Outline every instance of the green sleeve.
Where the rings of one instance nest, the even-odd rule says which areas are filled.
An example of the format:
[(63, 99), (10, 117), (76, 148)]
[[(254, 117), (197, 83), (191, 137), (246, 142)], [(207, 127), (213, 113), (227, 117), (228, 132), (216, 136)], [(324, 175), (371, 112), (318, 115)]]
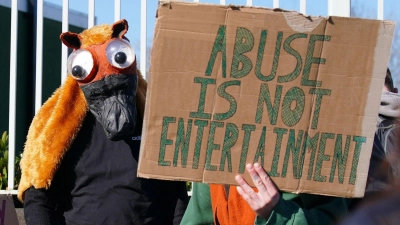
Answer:
[(350, 200), (342, 198), (317, 195), (303, 194), (298, 195), (286, 193), (283, 193), (281, 198), (275, 207), (272, 213), (268, 219), (257, 217), (254, 224), (257, 225), (265, 225), (274, 224), (281, 225), (285, 224), (308, 225), (312, 225), (325, 224), (323, 225), (335, 224), (348, 214), (348, 204)]
[(213, 217), (210, 194), (210, 188), (208, 184), (198, 183), (193, 183), (192, 195), (189, 202), (188, 206), (182, 219), (181, 224), (188, 225), (205, 225), (209, 224), (212, 225), (214, 224)]

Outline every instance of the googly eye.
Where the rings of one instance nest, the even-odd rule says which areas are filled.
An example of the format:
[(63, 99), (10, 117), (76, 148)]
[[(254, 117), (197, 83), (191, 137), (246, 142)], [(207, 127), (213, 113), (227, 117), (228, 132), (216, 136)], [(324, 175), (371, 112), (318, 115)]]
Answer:
[(132, 64), (135, 60), (135, 56), (133, 48), (131, 46), (128, 41), (121, 39), (116, 39), (109, 42), (109, 43), (106, 48), (106, 57), (110, 64), (117, 68), (122, 68), (120, 69), (126, 68), (132, 65)]
[(92, 70), (94, 66), (94, 62), (92, 54), (87, 50), (83, 49), (79, 49), (73, 52), (72, 52), (68, 58), (68, 73), (72, 75), (74, 79), (79, 80), (83, 80), (90, 75)]

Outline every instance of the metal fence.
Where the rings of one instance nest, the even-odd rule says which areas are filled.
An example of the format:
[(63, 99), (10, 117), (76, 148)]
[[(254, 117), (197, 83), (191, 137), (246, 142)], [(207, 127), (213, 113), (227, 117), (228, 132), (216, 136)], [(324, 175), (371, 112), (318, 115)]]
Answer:
[[(17, 71), (17, 42), (18, 28), (18, 3), (25, 0), (7, 0), (11, 2), (10, 6), (11, 10), (11, 31), (10, 54), (10, 82), (9, 105), (9, 155), (8, 160), (8, 190), (0, 191), (0, 194), (16, 194), (18, 191), (13, 189), (14, 185), (14, 174), (15, 144), (16, 122), (16, 115)], [(35, 114), (42, 105), (42, 77), (43, 31), (43, 22), (44, 14), (43, 10), (44, 0), (36, 0), (34, 4), (36, 25), (34, 29), (36, 32), (36, 64), (35, 97)], [(140, 8), (140, 54), (139, 58), (140, 62), (140, 69), (146, 78), (146, 64), (147, 56), (146, 45), (147, 47), (146, 32), (147, 23), (146, 19), (148, 2), (158, 0), (142, 0), (136, 1)], [(350, 17), (351, 0), (328, 0), (328, 15), (343, 16)], [(69, 0), (62, 0), (62, 32), (68, 31), (69, 17)], [(88, 0), (88, 16), (87, 27), (92, 27), (95, 22), (95, 0)], [(62, 49), (62, 56), (61, 81), (65, 80), (66, 76), (67, 57), (68, 51), (66, 46), (59, 44)], [(114, 0), (114, 21), (120, 20), (121, 15), (121, 0)], [(384, 0), (377, 0), (378, 19), (383, 19), (383, 12)], [(300, 7), (299, 12), (307, 15), (307, 0), (298, 0)], [(272, 0), (273, 8), (280, 8), (280, 0)], [(219, 4), (230, 4), (229, 0), (220, 0)], [(253, 0), (246, 0), (245, 4), (249, 6), (253, 5)], [(195, 2), (202, 2), (199, 0), (192, 0)], [(104, 2), (97, 1), (98, 5)]]

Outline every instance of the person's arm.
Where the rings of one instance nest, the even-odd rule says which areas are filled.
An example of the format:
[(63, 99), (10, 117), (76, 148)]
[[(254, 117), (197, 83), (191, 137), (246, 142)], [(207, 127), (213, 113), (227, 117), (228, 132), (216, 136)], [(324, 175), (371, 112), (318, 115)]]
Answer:
[(189, 204), (183, 217), (181, 224), (188, 225), (197, 225), (201, 224), (205, 225), (208, 224), (212, 225), (214, 224), (212, 208), (210, 194), (210, 188), (208, 184), (200, 183), (193, 183), (192, 194), (190, 199)]
[(309, 205), (307, 210), (305, 207), (298, 204), (293, 200), (286, 200), (282, 197), (275, 206), (269, 218), (256, 217), (255, 225), (284, 224), (300, 224), (315, 225), (322, 224), (326, 225), (333, 224), (337, 224), (348, 213), (347, 206), (350, 199), (305, 194), (301, 194), (297, 196), (303, 202)]
[(25, 191), (24, 206), (24, 213), (25, 221), (27, 225), (38, 225), (36, 224), (45, 225), (64, 225), (65, 221), (62, 213), (58, 210), (58, 205), (56, 201), (56, 196), (49, 191), (42, 189), (37, 189), (32, 187)]

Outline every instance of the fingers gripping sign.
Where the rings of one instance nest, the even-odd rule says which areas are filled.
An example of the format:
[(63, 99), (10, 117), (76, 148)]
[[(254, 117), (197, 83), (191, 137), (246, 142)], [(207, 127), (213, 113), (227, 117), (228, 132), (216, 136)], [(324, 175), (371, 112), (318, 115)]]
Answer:
[(255, 163), (254, 166), (251, 164), (247, 164), (246, 168), (252, 179), (254, 184), (259, 192), (254, 192), (254, 191), (243, 178), (241, 175), (236, 175), (235, 179), (240, 186), (237, 186), (237, 190), (240, 195), (245, 199), (258, 216), (268, 219), (273, 209), (280, 199), (280, 195), (278, 190), (264, 169), (257, 163)]

